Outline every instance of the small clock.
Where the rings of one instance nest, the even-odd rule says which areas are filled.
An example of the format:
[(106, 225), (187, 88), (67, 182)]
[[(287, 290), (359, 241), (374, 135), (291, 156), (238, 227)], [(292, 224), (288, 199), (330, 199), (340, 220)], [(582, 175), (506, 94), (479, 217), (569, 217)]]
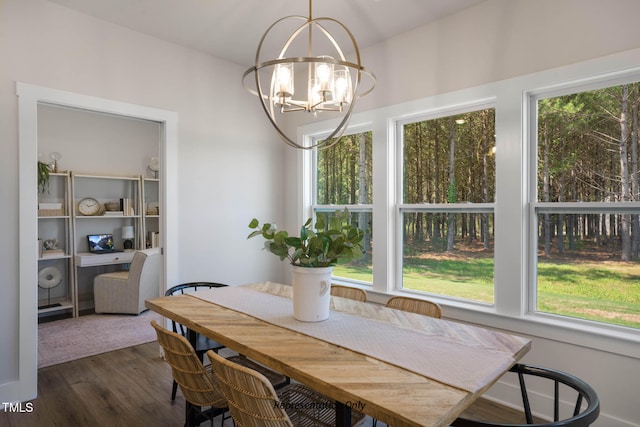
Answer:
[(95, 216), (100, 212), (101, 208), (100, 204), (95, 198), (89, 197), (81, 199), (78, 205), (78, 210), (81, 215), (86, 216)]

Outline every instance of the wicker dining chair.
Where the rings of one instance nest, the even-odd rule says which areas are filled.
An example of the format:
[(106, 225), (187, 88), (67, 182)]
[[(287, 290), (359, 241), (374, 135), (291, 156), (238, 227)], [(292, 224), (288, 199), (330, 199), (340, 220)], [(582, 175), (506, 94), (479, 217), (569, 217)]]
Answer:
[[(229, 403), (229, 410), (237, 426), (242, 427), (335, 427), (336, 410), (333, 401), (301, 384), (296, 383), (287, 385), (276, 392), (268, 380), (260, 373), (242, 366), (222, 357), (211, 350), (207, 355), (211, 360), (214, 374), (217, 376), (223, 392)], [(353, 426), (364, 420), (364, 414), (352, 410), (351, 418)]]
[[(224, 284), (211, 282), (191, 282), (189, 283), (180, 284), (170, 288), (165, 292), (165, 296), (169, 296), (187, 294), (197, 292), (198, 290), (209, 289), (228, 286)], [(210, 350), (217, 351), (225, 347), (223, 345), (201, 334), (196, 334), (196, 340), (195, 351), (199, 359), (202, 361), (205, 353)], [(187, 330), (181, 323), (171, 320), (173, 332), (180, 334), (186, 338), (187, 336)], [(177, 384), (175, 379), (172, 386), (171, 399), (174, 402), (177, 392)]]
[[(256, 363), (241, 355), (231, 357), (235, 362), (242, 365), (258, 371), (267, 377), (274, 387), (278, 388), (289, 383), (290, 379), (281, 374)], [(195, 293), (202, 290), (225, 287), (228, 285), (214, 282), (191, 282), (173, 286), (165, 292), (165, 296), (169, 296)], [(201, 334), (197, 334), (195, 350), (197, 356), (202, 361), (207, 351), (212, 350), (217, 352), (225, 346)], [(181, 335), (187, 338), (187, 329), (181, 324), (172, 320), (172, 331)], [(176, 396), (178, 384), (174, 379), (172, 387), (171, 400), (174, 401)]]
[[(207, 282), (192, 282), (190, 283), (184, 283), (172, 287), (166, 290), (164, 294), (166, 296), (189, 294), (204, 289), (221, 288), (219, 287), (228, 286), (221, 283)], [(196, 338), (195, 352), (198, 357), (202, 362), (205, 353), (210, 350), (217, 351), (225, 347), (216, 341), (197, 333)], [(175, 332), (187, 338), (187, 328), (173, 319), (171, 322), (171, 329)], [(171, 401), (176, 400), (176, 393), (178, 390), (178, 384), (174, 379), (171, 389)]]
[(405, 311), (424, 315), (436, 318), (441, 318), (441, 307), (436, 303), (431, 301), (401, 296), (390, 297), (386, 304), (386, 307)]
[[(171, 367), (173, 377), (179, 386), (186, 402), (185, 417), (185, 426), (195, 424), (208, 418), (213, 426), (213, 419), (222, 414), (221, 426), (224, 422), (224, 414), (228, 411), (226, 399), (220, 387), (216, 376), (208, 369), (204, 367), (188, 340), (181, 335), (165, 329), (154, 320), (150, 322), (156, 333), (158, 342), (163, 349), (165, 359)], [(206, 410), (202, 410), (201, 407), (210, 407)]]
[(331, 295), (350, 299), (362, 302), (366, 302), (367, 298), (367, 294), (364, 290), (359, 288), (341, 285), (331, 284)]

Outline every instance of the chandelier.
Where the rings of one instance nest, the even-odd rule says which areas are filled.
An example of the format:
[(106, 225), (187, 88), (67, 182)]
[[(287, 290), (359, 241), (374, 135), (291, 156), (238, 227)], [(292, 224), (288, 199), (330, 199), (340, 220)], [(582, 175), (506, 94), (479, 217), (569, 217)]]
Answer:
[[(344, 133), (348, 125), (356, 100), (370, 93), (375, 85), (375, 77), (361, 65), (359, 48), (352, 34), (341, 22), (329, 17), (312, 18), (312, 0), (309, 0), (309, 16), (291, 15), (280, 19), (271, 25), (263, 35), (256, 51), (255, 65), (244, 72), (242, 79), (244, 88), (259, 98), (262, 106), (270, 121), (284, 142), (293, 147), (302, 149), (327, 148), (335, 144)], [(295, 137), (288, 136), (281, 126), (283, 116), (293, 112), (305, 112), (317, 117), (320, 112), (331, 112), (331, 117), (338, 117), (339, 124), (327, 137), (320, 141), (304, 145), (297, 143)], [(277, 57), (270, 60), (262, 60), (264, 47), (284, 31), (287, 36)], [(339, 31), (348, 44), (346, 51), (353, 57), (349, 60), (335, 38), (329, 31), (330, 27)], [(247, 87), (247, 76), (254, 74), (255, 88)], [(362, 91), (360, 85), (365, 75), (369, 81), (369, 87)], [(283, 28), (291, 26), (289, 30)]]

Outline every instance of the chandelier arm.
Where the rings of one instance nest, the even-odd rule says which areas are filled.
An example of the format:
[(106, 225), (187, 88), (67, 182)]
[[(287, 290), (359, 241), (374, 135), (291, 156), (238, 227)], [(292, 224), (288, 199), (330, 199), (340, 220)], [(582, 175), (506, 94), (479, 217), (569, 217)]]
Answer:
[(256, 64), (245, 72), (246, 75), (255, 70), (259, 70), (274, 65), (290, 63), (328, 63), (345, 66), (355, 69), (365, 70), (364, 67), (355, 63), (347, 61), (338, 60), (328, 57), (288, 57), (286, 58), (280, 58), (266, 61)]
[[(259, 96), (260, 101), (263, 108), (266, 114), (274, 127), (281, 133), (278, 125), (274, 118), (276, 113), (273, 111), (273, 103), (269, 101), (269, 106), (266, 104), (264, 96)], [(256, 87), (258, 91), (258, 93), (262, 94), (262, 86), (260, 80), (259, 74), (256, 69), (255, 75), (254, 73)], [(266, 98), (270, 101), (270, 97)]]
[[(311, 22), (307, 21), (293, 32), (285, 42), (282, 49), (279, 54), (278, 59), (281, 59), (288, 49), (291, 44), (305, 28), (310, 27)], [(301, 18), (303, 18), (299, 16), (295, 16)]]
[(308, 24), (314, 24), (326, 37), (331, 43), (334, 47), (338, 53), (342, 61), (347, 61), (342, 50), (335, 39), (330, 33), (319, 21), (324, 20), (330, 21), (336, 23), (341, 26), (350, 37), (353, 46), (356, 53), (357, 62), (359, 67), (360, 63), (359, 48), (354, 38), (349, 31), (341, 22), (331, 18), (317, 18)]
[(289, 112), (306, 111), (306, 110), (305, 106), (295, 105), (297, 104), (290, 104), (293, 106), (287, 106), (285, 109), (284, 105), (281, 109), (281, 111), (285, 112)]
[(358, 95), (357, 96), (358, 99), (363, 97), (371, 93), (375, 87), (376, 78), (374, 74), (370, 71), (363, 67), (361, 67), (360, 72), (359, 74), (358, 72), (358, 81), (356, 82), (356, 86), (357, 86), (360, 80), (360, 74), (363, 73), (368, 76), (371, 80), (372, 81), (371, 86), (365, 91)]
[[(302, 19), (307, 21), (307, 18), (299, 15), (290, 15), (282, 18), (274, 22), (266, 31), (261, 38), (256, 51), (255, 60), (255, 64), (259, 64), (260, 60), (259, 56), (262, 46), (268, 35), (274, 27), (283, 21), (293, 18), (294, 19)], [(303, 25), (295, 32), (298, 32), (307, 25)], [(289, 43), (291, 41), (287, 40)]]
[[(273, 103), (269, 102), (270, 106), (268, 108), (265, 102), (264, 97), (260, 96), (261, 105), (273, 127), (274, 127), (280, 136), (282, 140), (293, 148), (304, 149), (308, 148), (297, 143), (288, 137), (280, 128), (277, 123), (275, 119), (275, 114), (273, 110)], [(255, 79), (258, 91), (262, 94), (262, 87), (257, 71), (255, 74)]]
[[(294, 148), (303, 149), (313, 149), (323, 144), (314, 144), (308, 147), (299, 144), (287, 136), (280, 128), (275, 118), (275, 113), (273, 110), (273, 103), (269, 101), (269, 108), (265, 101), (265, 97), (259, 96), (260, 102), (261, 100), (261, 105), (273, 127), (274, 127), (280, 136), (283, 141), (290, 146)], [(255, 76), (255, 80), (257, 88), (259, 93), (262, 93), (262, 86), (260, 82), (259, 74), (256, 69)]]
[(258, 97), (263, 96), (254, 89), (246, 85), (246, 77), (250, 74), (258, 71), (256, 67), (254, 66), (245, 71), (242, 77), (242, 82), (243, 88), (252, 94)]

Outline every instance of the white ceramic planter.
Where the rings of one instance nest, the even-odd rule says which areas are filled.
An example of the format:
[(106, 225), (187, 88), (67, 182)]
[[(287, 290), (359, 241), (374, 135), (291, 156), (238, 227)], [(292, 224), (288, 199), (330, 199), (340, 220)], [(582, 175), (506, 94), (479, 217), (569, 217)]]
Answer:
[(317, 322), (325, 320), (329, 317), (330, 307), (330, 292), (333, 267), (310, 268), (293, 266), (293, 275), (292, 279), (293, 287), (293, 303), (294, 311), (293, 315), (296, 320), (307, 322)]

